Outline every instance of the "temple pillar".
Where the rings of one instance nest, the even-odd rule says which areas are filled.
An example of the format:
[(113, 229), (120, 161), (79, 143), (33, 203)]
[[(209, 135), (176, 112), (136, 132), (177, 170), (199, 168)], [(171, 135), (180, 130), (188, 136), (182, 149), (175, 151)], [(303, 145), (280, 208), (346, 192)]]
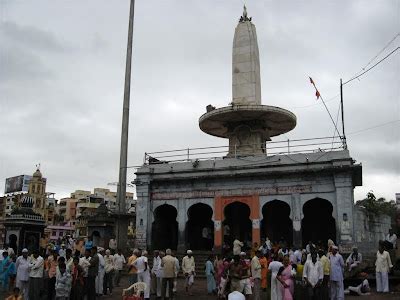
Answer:
[(177, 202), (177, 209), (178, 215), (177, 213), (178, 231), (178, 240), (177, 251), (181, 253), (183, 253), (186, 249), (186, 242), (185, 233), (187, 218), (187, 214), (186, 203), (185, 199), (179, 199)]
[(292, 221), (293, 225), (293, 245), (297, 247), (302, 247), (302, 235), (301, 230), (302, 210), (301, 203), (300, 194), (296, 193), (291, 195), (291, 210), (290, 217)]

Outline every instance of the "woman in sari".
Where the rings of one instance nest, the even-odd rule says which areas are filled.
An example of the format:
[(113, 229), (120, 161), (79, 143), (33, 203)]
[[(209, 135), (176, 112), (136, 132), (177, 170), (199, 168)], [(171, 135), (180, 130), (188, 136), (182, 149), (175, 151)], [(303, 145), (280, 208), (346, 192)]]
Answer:
[(11, 276), (16, 273), (15, 272), (15, 264), (13, 260), (8, 256), (8, 252), (4, 250), (3, 255), (3, 259), (0, 264), (0, 279), (2, 290), (8, 293), (10, 276)]
[(216, 271), (216, 282), (217, 286), (219, 286), (224, 269), (224, 262), (221, 256), (217, 255), (216, 256), (214, 263), (214, 268)]
[(212, 256), (211, 254), (208, 258), (208, 259), (206, 262), (205, 268), (205, 272), (207, 280), (207, 289), (208, 295), (210, 295), (216, 292), (215, 274), (213, 262), (212, 264)]
[(293, 277), (294, 275), (292, 271), (292, 265), (290, 264), (290, 260), (288, 256), (283, 257), (283, 267), (281, 267), (277, 275), (277, 278), (281, 285), (280, 286), (282, 298), (282, 300), (293, 300), (294, 292), (294, 281)]

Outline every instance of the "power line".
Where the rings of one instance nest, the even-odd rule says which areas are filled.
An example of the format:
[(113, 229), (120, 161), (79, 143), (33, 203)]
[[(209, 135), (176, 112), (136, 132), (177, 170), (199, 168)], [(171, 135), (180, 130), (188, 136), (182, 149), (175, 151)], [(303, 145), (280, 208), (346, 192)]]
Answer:
[(355, 134), (369, 130), (370, 130), (381, 127), (391, 124), (395, 123), (400, 122), (400, 119), (396, 120), (394, 120), (384, 123), (380, 124), (370, 127), (355, 131), (354, 131), (348, 134), (352, 135)]
[(387, 55), (372, 66), (371, 67), (367, 69), (363, 72), (356, 76), (343, 83), (343, 85), (344, 85), (351, 82), (352, 81), (360, 77), (374, 68), (389, 57), (393, 54), (398, 50), (400, 49), (400, 47), (398, 47), (393, 50)]
[(397, 33), (380, 51), (363, 67), (360, 71), (353, 76), (353, 77), (362, 72), (365, 71), (365, 67), (366, 68), (382, 53), (396, 40), (396, 38), (400, 36), (400, 33)]

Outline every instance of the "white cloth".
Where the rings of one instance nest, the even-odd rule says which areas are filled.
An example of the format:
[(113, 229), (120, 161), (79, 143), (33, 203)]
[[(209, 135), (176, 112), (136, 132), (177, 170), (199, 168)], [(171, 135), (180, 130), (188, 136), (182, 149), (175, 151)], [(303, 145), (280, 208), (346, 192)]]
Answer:
[(338, 253), (337, 252), (334, 256), (333, 253), (330, 257), (330, 281), (334, 281), (336, 282), (341, 281), (343, 285), (343, 276), (344, 264), (343, 257)]
[(115, 250), (117, 249), (117, 243), (115, 239), (110, 239), (109, 244), (109, 248)]
[(105, 263), (105, 267), (104, 268), (106, 273), (108, 273), (114, 270), (114, 259), (112, 255), (105, 255), (104, 258)]
[(147, 272), (148, 268), (148, 258), (145, 256), (140, 256), (140, 257), (136, 259), (133, 263), (133, 267), (134, 265), (137, 270), (137, 274), (142, 273), (145, 271), (145, 268)]
[(343, 281), (330, 281), (330, 286), (331, 298), (329, 299), (336, 300), (344, 300), (344, 288)]
[(39, 255), (36, 259), (32, 256), (29, 261), (29, 266), (30, 270), (29, 277), (36, 278), (42, 278), (43, 276), (44, 263), (44, 259), (40, 256)]
[(246, 299), (244, 295), (241, 293), (237, 291), (235, 291), (229, 294), (228, 295), (228, 300), (244, 300)]
[(189, 256), (184, 256), (182, 260), (182, 270), (184, 274), (188, 273), (189, 274), (194, 273), (195, 269), (195, 263), (194, 258), (193, 256), (189, 258)]
[(293, 255), (295, 259), (295, 262), (292, 262), (297, 264), (300, 263), (302, 258), (302, 254), (301, 250), (298, 249), (294, 251)]
[(388, 273), (386, 272), (376, 272), (376, 291), (379, 292), (389, 292), (389, 286)]
[(122, 255), (116, 254), (114, 256), (114, 265), (116, 270), (122, 270), (123, 268), (123, 266), (126, 262), (125, 257), (121, 254)]
[(60, 248), (58, 253), (59, 255), (60, 256), (65, 258), (66, 256), (66, 249), (61, 248), (61, 250)]
[(29, 279), (29, 261), (27, 257), (26, 260), (23, 256), (19, 256), (16, 261), (16, 270), (17, 274), (16, 278), (17, 282), (20, 281), (28, 281)]
[(387, 251), (383, 251), (381, 254), (378, 250), (377, 254), (377, 258), (375, 264), (376, 268), (376, 272), (388, 273), (393, 266), (391, 260), (389, 253)]
[(240, 255), (241, 251), (241, 246), (242, 248), (244, 244), (240, 241), (236, 239), (235, 239), (233, 243), (233, 255)]
[(280, 268), (284, 266), (283, 265), (281, 262), (277, 261), (273, 261), (269, 264), (268, 268), (271, 272), (271, 300), (281, 300), (282, 298), (280, 286), (279, 286), (277, 278), (276, 278)]
[(103, 256), (99, 253), (98, 252), (99, 261), (99, 265), (98, 274), (96, 277), (95, 283), (96, 289), (96, 294), (103, 294), (103, 286), (105, 270), (105, 260)]
[(315, 265), (312, 261), (312, 260), (306, 262), (303, 269), (303, 278), (307, 278), (307, 279), (311, 284), (313, 288), (319, 281), (323, 279), (323, 271), (321, 262), (317, 261), (316, 260)]
[(261, 265), (257, 256), (254, 256), (251, 261), (251, 273), (253, 278), (257, 278), (261, 279)]
[(360, 253), (357, 254), (357, 258), (353, 257), (353, 253), (351, 253), (346, 260), (346, 263), (352, 265), (350, 264), (356, 263), (358, 264), (362, 262), (362, 254)]
[(91, 259), (90, 257), (86, 258), (87, 257), (83, 257), (79, 259), (79, 265), (82, 267), (83, 271), (83, 277), (88, 277), (88, 268), (90, 265), (90, 259)]
[[(137, 277), (138, 275), (138, 282), (143, 282), (146, 284), (146, 288), (144, 292), (144, 298), (150, 298), (150, 291), (151, 279), (149, 270), (147, 267), (147, 270), (142, 272), (138, 272)], [(141, 256), (139, 259), (142, 257), (144, 257), (145, 256)]]
[(393, 247), (395, 247), (397, 242), (397, 235), (395, 234), (391, 234), (393, 235), (388, 234), (386, 237), (386, 241), (390, 242), (391, 244), (392, 242)]
[(153, 262), (152, 273), (157, 277), (162, 277), (160, 276), (161, 264), (161, 258), (158, 256), (153, 258)]

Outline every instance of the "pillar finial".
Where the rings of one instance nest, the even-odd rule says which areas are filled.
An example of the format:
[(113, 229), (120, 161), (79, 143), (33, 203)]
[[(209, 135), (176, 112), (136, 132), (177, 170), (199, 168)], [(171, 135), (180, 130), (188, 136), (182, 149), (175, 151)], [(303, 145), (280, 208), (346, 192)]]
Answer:
[(251, 21), (252, 20), (251, 16), (250, 18), (248, 17), (247, 8), (245, 4), (244, 3), (243, 9), (243, 13), (241, 17), (240, 18), (239, 22)]

